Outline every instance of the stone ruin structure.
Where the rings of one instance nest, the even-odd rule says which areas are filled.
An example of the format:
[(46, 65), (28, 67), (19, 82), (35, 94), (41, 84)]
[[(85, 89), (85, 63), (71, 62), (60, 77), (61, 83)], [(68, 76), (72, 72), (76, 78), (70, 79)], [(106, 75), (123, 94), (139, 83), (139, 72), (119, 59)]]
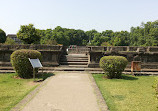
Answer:
[(48, 67), (58, 66), (61, 64), (61, 60), (62, 55), (75, 54), (81, 54), (81, 53), (86, 55), (88, 59), (86, 65), (84, 61), (84, 64), (88, 67), (96, 68), (99, 67), (99, 61), (101, 57), (106, 56), (112, 55), (123, 56), (127, 58), (129, 62), (128, 66), (127, 64), (127, 69), (129, 68), (130, 70), (131, 61), (133, 61), (134, 57), (138, 55), (139, 55), (141, 63), (142, 63), (142, 69), (158, 69), (158, 47), (142, 47), (124, 46), (112, 46), (108, 47), (100, 46), (78, 46), (78, 48), (74, 49), (69, 49), (69, 47), (67, 46), (62, 46), (44, 45), (0, 45), (0, 65), (1, 67), (6, 66), (11, 66), (10, 59), (10, 55), (11, 55), (13, 51), (20, 49), (31, 49), (40, 51), (42, 54), (43, 58), (42, 62), (43, 66)]
[(40, 51), (43, 57), (42, 64), (45, 66), (58, 66), (59, 64), (59, 58), (62, 51), (62, 46), (58, 46), (42, 45), (0, 45), (0, 66), (11, 66), (10, 60), (10, 56), (15, 50), (24, 49), (29, 49), (36, 50)]

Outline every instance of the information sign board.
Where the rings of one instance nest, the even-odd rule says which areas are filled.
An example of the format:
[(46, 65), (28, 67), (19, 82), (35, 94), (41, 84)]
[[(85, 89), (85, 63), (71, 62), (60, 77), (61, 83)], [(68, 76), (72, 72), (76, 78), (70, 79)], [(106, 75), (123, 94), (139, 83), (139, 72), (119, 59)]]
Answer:
[[(33, 68), (33, 77), (35, 82), (35, 75), (36, 71), (35, 73), (35, 68), (39, 68), (43, 67), (39, 59), (32, 59), (28, 58)], [(42, 71), (43, 73), (43, 70)], [(43, 75), (42, 76), (43, 78)]]
[(33, 68), (38, 68), (43, 67), (39, 59), (30, 59), (29, 57), (29, 60)]

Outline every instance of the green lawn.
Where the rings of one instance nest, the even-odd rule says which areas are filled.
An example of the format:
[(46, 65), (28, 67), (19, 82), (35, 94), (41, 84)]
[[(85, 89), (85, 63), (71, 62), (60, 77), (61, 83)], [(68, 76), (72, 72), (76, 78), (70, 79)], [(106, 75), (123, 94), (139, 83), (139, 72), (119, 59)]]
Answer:
[(155, 96), (155, 90), (151, 87), (155, 84), (154, 83), (156, 77), (152, 76), (131, 76), (123, 75), (122, 79), (106, 79), (103, 74), (93, 74), (94, 79), (95, 79), (98, 86), (99, 87), (102, 94), (105, 99), (110, 111), (158, 111), (158, 101)]
[[(22, 79), (16, 78), (16, 79), (14, 78), (15, 74), (0, 74), (0, 111), (7, 111), (11, 109), (13, 107), (21, 100), (31, 91), (37, 87), (40, 83), (40, 82), (35, 83), (34, 84), (33, 79)], [(49, 76), (54, 75), (52, 74), (45, 74), (44, 79), (48, 77)], [(38, 80), (37, 78), (36, 80)]]

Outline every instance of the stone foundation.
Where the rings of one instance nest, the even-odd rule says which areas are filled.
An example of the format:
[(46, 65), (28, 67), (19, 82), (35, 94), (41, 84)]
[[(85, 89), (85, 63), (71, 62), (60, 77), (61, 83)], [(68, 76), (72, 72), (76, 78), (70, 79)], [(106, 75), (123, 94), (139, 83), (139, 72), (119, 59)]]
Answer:
[(41, 53), (43, 57), (42, 61), (41, 61), (44, 66), (57, 66), (59, 65), (59, 61), (62, 51), (62, 46), (58, 46), (44, 45), (0, 45), (0, 66), (11, 66), (10, 61), (10, 55), (16, 50), (23, 49), (27, 49), (38, 50), (40, 53), (41, 51)]
[(157, 69), (158, 67), (158, 47), (135, 47), (125, 46), (107, 47), (93, 46), (89, 46), (90, 50), (88, 54), (89, 59), (88, 63), (88, 67), (99, 67), (99, 62), (101, 57), (106, 56), (114, 55), (117, 56), (123, 56), (127, 58), (129, 62), (128, 66), (126, 67), (130, 68), (131, 62), (136, 55), (139, 55), (141, 63), (142, 63), (142, 68), (147, 69)]
[[(106, 56), (112, 55), (123, 56), (127, 58), (129, 62), (129, 63), (126, 68), (130, 68), (131, 62), (132, 60), (133, 62), (133, 58), (138, 55), (140, 58), (140, 59), (142, 66), (143, 69), (157, 69), (158, 67), (158, 47), (140, 47), (122, 46), (112, 47), (94, 46), (85, 46), (86, 50), (84, 50), (85, 52), (88, 56), (88, 67), (95, 67), (93, 68), (99, 67), (99, 62), (101, 57)], [(15, 50), (24, 49), (31, 49), (40, 51), (43, 57), (43, 58), (42, 62), (43, 66), (48, 67), (56, 66), (60, 65), (59, 60), (61, 55), (63, 54), (67, 54), (67, 53), (66, 49), (69, 47), (65, 46), (61, 46), (43, 45), (0, 45), (0, 66), (11, 66), (10, 61), (10, 56)], [(82, 48), (83, 49), (84, 49), (83, 45)], [(80, 52), (79, 50), (78, 52)]]

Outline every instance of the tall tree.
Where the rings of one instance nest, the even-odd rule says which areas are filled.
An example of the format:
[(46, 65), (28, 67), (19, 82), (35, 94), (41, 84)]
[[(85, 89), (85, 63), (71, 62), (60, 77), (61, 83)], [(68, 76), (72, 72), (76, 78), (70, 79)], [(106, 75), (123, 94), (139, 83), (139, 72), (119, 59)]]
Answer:
[(158, 44), (158, 21), (156, 21), (152, 22), (142, 23), (141, 26), (136, 27), (132, 27), (131, 29), (130, 36), (130, 45), (137, 46), (157, 46)]
[(104, 45), (111, 46), (109, 45), (114, 43), (111, 43), (111, 39), (114, 37), (115, 33), (111, 30), (107, 30), (102, 32), (102, 37), (103, 35), (105, 40), (102, 45)]
[(16, 45), (17, 43), (12, 39), (8, 37), (7, 38), (4, 44), (7, 45)]
[(94, 34), (94, 37), (90, 45), (99, 46), (104, 42), (106, 42), (108, 40), (107, 37), (102, 36), (102, 34), (101, 33), (98, 33)]
[(68, 46), (69, 45), (69, 41), (70, 41), (68, 36), (67, 35), (66, 37), (64, 32), (66, 31), (66, 28), (63, 28), (59, 26), (58, 26), (54, 29), (53, 30), (53, 37), (56, 41), (58, 44), (63, 44), (64, 46)]
[(122, 32), (115, 32), (114, 36), (111, 41), (112, 41), (113, 45), (116, 46), (128, 46), (129, 44), (129, 34), (130, 36), (129, 32), (125, 31), (120, 31)]
[(24, 42), (24, 44), (33, 44), (31, 43), (35, 44), (39, 44), (40, 42), (40, 35), (39, 35), (37, 30), (36, 29), (33, 24), (28, 24), (30, 25), (21, 25), (20, 29), (17, 34), (17, 36), (20, 40)]
[(90, 43), (93, 39), (95, 34), (98, 33), (95, 29), (93, 29), (89, 31), (86, 31), (86, 35), (88, 36), (89, 40)]
[(56, 45), (57, 45), (57, 43), (53, 35), (53, 30), (51, 29), (48, 29), (44, 30), (38, 30), (39, 33), (41, 37), (40, 43), (43, 44)]

